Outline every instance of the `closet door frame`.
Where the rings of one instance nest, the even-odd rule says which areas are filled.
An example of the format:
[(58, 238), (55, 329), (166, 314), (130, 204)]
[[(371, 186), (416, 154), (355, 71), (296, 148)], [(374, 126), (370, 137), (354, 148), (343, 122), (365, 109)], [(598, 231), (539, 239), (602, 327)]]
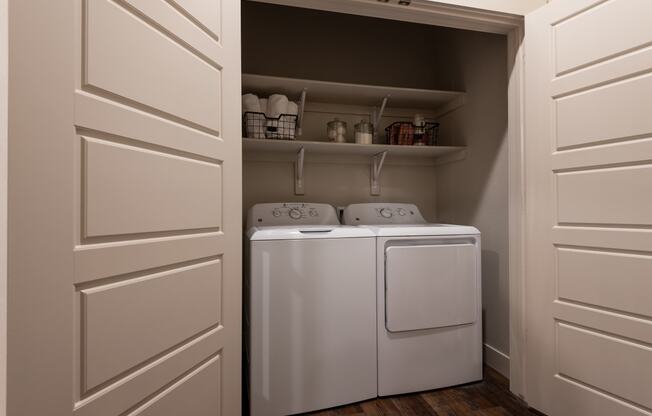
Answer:
[(0, 0), (0, 415), (4, 415), (6, 410), (6, 391), (7, 313), (7, 295), (6, 291), (7, 283), (7, 204), (8, 164), (7, 153), (8, 147), (8, 0)]
[(524, 355), (525, 343), (525, 274), (524, 249), (525, 197), (523, 113), (524, 94), (523, 83), (523, 74), (524, 60), (522, 49), (522, 44), (524, 33), (524, 17), (517, 15), (421, 0), (415, 0), (407, 7), (392, 3), (380, 3), (375, 0), (252, 0), (258, 2), (351, 14), (386, 19), (506, 35), (507, 40), (508, 96), (508, 202), (509, 268), (510, 353), (507, 364), (509, 368), (510, 390), (522, 398), (526, 398), (525, 379), (525, 359)]
[[(449, 5), (421, 2), (408, 8), (391, 4), (383, 4), (361, 0), (256, 0), (268, 3), (334, 11), (374, 17), (502, 34), (507, 35), (509, 80), (508, 93), (509, 211), (509, 228), (510, 328), (510, 389), (515, 395), (525, 396), (524, 375), (524, 309), (523, 305), (525, 284), (524, 277), (523, 245), (524, 239), (524, 183), (522, 114), (523, 92), (523, 57), (521, 48), (524, 29), (522, 16), (518, 16)], [(5, 408), (6, 378), (6, 261), (7, 241), (6, 218), (7, 196), (7, 99), (7, 0), (0, 0), (0, 70), (0, 387), (0, 415)]]

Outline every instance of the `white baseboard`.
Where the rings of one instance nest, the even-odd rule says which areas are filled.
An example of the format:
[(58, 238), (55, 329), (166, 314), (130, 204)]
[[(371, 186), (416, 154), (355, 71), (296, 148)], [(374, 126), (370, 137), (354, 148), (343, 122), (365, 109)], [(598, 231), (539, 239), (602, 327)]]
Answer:
[(484, 356), (484, 363), (488, 366), (494, 369), (507, 378), (509, 378), (510, 368), (510, 360), (509, 356), (488, 344), (485, 343), (483, 346)]

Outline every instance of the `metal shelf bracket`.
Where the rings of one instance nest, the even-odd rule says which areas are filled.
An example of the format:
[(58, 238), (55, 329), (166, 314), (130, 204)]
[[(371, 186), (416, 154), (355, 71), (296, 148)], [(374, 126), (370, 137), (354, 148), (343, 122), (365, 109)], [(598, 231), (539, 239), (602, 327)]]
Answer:
[(380, 195), (380, 177), (385, 159), (387, 155), (387, 151), (384, 151), (373, 156), (371, 167), (371, 173), (370, 177), (371, 181), (371, 195), (375, 196)]
[(390, 95), (387, 95), (383, 98), (379, 111), (376, 111), (375, 106), (373, 111), (372, 120), (374, 131), (374, 137), (378, 136), (383, 114), (387, 104)]
[(295, 195), (304, 195), (304, 158), (305, 150), (302, 146), (301, 149), (297, 152), (296, 159), (294, 167), (295, 167)]
[(299, 137), (302, 135), (302, 127), (305, 108), (307, 91), (307, 88), (304, 88), (301, 93), (300, 97), (298, 113), (296, 131), (296, 136)]

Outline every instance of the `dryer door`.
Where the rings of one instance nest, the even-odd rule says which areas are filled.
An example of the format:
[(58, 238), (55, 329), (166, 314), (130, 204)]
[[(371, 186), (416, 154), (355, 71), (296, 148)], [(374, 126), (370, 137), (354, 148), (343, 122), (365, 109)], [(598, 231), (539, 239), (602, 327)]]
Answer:
[(478, 317), (478, 288), (476, 246), (469, 243), (456, 244), (411, 245), (391, 246), (386, 248), (385, 289), (386, 327), (389, 332), (397, 332), (428, 329), (474, 323)]

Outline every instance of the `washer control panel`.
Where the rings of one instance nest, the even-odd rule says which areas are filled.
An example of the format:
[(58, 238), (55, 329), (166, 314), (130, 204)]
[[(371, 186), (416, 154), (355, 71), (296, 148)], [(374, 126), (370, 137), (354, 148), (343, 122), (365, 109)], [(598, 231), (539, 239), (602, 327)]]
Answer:
[(284, 206), (273, 208), (271, 212), (273, 217), (276, 218), (288, 217), (293, 220), (298, 220), (310, 217), (316, 218), (319, 217), (319, 210), (313, 207), (305, 207), (304, 204), (294, 206)]
[(335, 208), (327, 204), (303, 203), (270, 203), (254, 205), (249, 211), (247, 221), (247, 227), (264, 226), (305, 225), (340, 225)]
[(426, 222), (416, 205), (412, 204), (388, 203), (368, 203), (366, 204), (354, 204), (350, 205), (344, 209), (343, 223), (349, 225), (371, 225), (394, 224), (425, 224)]

